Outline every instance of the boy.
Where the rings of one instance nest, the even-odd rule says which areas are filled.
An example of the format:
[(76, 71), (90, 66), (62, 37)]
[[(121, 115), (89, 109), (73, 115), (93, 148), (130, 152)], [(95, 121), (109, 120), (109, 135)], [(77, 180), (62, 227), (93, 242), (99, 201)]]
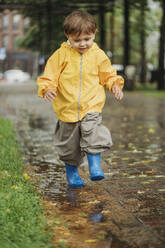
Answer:
[(105, 97), (104, 86), (115, 95), (116, 99), (121, 100), (123, 96), (122, 87), (123, 89), (123, 78), (117, 75), (108, 58), (102, 50), (97, 45), (94, 41), (97, 30), (96, 24), (93, 17), (89, 13), (81, 11), (74, 11), (64, 19), (64, 32), (68, 40), (62, 44), (60, 48), (50, 57), (46, 65), (43, 76), (39, 77), (37, 81), (38, 85), (38, 95), (44, 98), (47, 102), (52, 101), (54, 110), (58, 116), (58, 121), (55, 132), (56, 144), (60, 158), (65, 164), (68, 183), (71, 187), (83, 187), (84, 183), (79, 174), (78, 169), (84, 155), (86, 154), (88, 160), (90, 176), (91, 180), (100, 180), (104, 178), (104, 174), (101, 169), (100, 160), (100, 154), (112, 146), (111, 136), (109, 130), (101, 124), (102, 119), (101, 114), (105, 101)]

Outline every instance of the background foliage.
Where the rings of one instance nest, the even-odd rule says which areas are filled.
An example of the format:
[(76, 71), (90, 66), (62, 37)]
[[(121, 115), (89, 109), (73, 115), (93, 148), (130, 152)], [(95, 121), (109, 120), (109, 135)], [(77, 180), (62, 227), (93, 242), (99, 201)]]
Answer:
[(106, 52), (110, 51), (110, 58), (114, 64), (123, 64), (125, 69), (127, 65), (135, 65), (139, 72), (141, 82), (147, 82), (148, 65), (159, 72), (158, 85), (158, 89), (165, 89), (164, 76), (164, 66), (165, 27), (165, 1), (161, 0), (91, 0), (90, 2), (86, 0), (73, 0), (69, 1), (51, 0), (1, 0), (0, 5), (0, 9), (7, 7), (11, 9), (17, 8), (26, 17), (30, 17), (30, 27), (26, 30), (25, 35), (19, 42), (19, 46), (28, 49), (39, 52), (40, 56), (46, 58), (50, 56), (60, 45), (65, 39), (62, 26), (65, 16), (72, 11), (78, 9), (87, 11), (94, 15), (99, 29), (96, 39), (102, 49)]

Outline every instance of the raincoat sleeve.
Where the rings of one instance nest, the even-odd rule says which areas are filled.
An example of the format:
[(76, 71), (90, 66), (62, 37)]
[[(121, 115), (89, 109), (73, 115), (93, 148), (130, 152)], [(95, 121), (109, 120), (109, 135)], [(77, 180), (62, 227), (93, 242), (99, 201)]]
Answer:
[(49, 89), (53, 89), (56, 93), (57, 90), (59, 78), (64, 65), (64, 58), (63, 54), (60, 53), (60, 49), (58, 49), (48, 60), (45, 67), (43, 75), (37, 78), (38, 90), (38, 96), (43, 97), (44, 97), (44, 93)]
[(117, 75), (116, 69), (112, 67), (111, 63), (108, 57), (105, 55), (102, 59), (99, 65), (99, 74), (100, 84), (104, 86), (111, 92), (112, 92), (112, 87), (114, 84), (118, 84), (121, 90), (123, 90), (122, 89), (124, 85), (124, 80), (121, 76)]

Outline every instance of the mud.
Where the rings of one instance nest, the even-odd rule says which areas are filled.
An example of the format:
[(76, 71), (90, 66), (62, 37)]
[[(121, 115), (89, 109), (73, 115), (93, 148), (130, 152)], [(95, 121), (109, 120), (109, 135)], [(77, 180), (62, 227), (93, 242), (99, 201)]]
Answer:
[(103, 122), (111, 131), (114, 145), (110, 152), (103, 153), (102, 160), (102, 166), (105, 173), (105, 179), (99, 182), (90, 182), (87, 161), (85, 160), (80, 169), (80, 173), (85, 182), (85, 187), (82, 189), (72, 189), (68, 187), (65, 176), (64, 164), (59, 160), (58, 155), (54, 147), (54, 130), (57, 119), (51, 107), (51, 104), (47, 104), (36, 96), (36, 87), (34, 83), (20, 85), (0, 85), (0, 116), (6, 117), (10, 119), (14, 122), (18, 135), (18, 142), (20, 143), (26, 171), (44, 200), (45, 212), (53, 235), (52, 242), (55, 247), (98, 248), (102, 247), (109, 248), (132, 248), (136, 247), (143, 248), (165, 248), (165, 242), (165, 127), (165, 101), (161, 99), (150, 98), (137, 93), (125, 93), (125, 97), (121, 102), (115, 101), (112, 95), (107, 94), (107, 101), (103, 113)]

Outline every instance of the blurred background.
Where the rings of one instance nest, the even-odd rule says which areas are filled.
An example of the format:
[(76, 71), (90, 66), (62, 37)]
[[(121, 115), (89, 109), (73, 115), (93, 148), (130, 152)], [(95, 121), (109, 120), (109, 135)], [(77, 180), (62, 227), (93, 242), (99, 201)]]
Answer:
[(66, 39), (63, 32), (63, 23), (65, 16), (74, 10), (84, 10), (93, 14), (97, 23), (99, 32), (97, 34), (96, 41), (109, 57), (113, 65), (117, 69), (118, 73), (124, 76), (126, 80), (125, 90), (146, 89), (165, 90), (165, 0), (82, 0), (72, 0), (68, 1), (64, 0), (0, 0), (0, 82), (5, 82), (5, 80), (16, 82), (20, 80), (27, 82), (31, 77), (34, 81), (38, 75), (42, 74), (46, 62), (48, 58), (60, 45)]

